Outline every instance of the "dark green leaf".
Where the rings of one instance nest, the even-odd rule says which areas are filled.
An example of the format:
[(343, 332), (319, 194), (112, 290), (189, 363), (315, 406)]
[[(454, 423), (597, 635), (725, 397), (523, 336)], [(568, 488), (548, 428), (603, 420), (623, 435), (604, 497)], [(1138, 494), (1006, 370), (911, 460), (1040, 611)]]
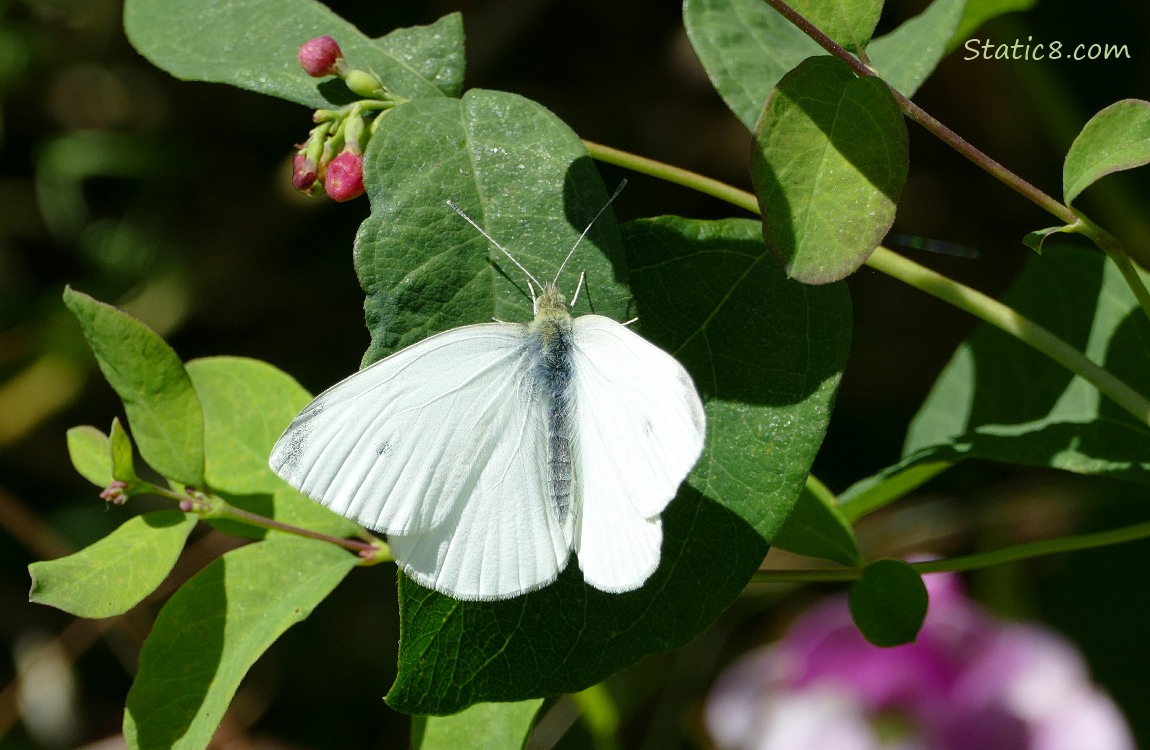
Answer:
[(458, 95), (462, 85), (464, 61), (462, 20), (459, 14), (451, 14), (429, 26), (398, 30), (379, 39), (370, 39), (325, 6), (311, 0), (125, 0), (124, 27), (134, 48), (158, 67), (181, 79), (224, 83), (318, 108), (349, 101), (353, 96), (338, 79), (312, 79), (301, 69), (296, 56), (301, 43), (321, 35), (331, 35), (340, 45), (349, 66), (377, 73), (388, 88), (407, 99)]
[(895, 89), (910, 98), (933, 72), (948, 50), (948, 45), (960, 22), (965, 4), (964, 0), (935, 0), (921, 14), (905, 22), (892, 32), (874, 41), (866, 50), (874, 68), (883, 79)]
[(774, 545), (792, 553), (832, 560), (851, 566), (859, 564), (859, 553), (852, 528), (833, 503), (833, 497), (828, 499), (804, 487), (793, 510), (774, 539)]
[(865, 568), (861, 579), (853, 584), (849, 593), (849, 607), (856, 625), (865, 638), (875, 646), (890, 647), (911, 643), (915, 640), (925, 618), (928, 607), (928, 593), (920, 575), (909, 565), (902, 561), (886, 559), (876, 561)]
[(752, 176), (763, 218), (763, 240), (793, 278), (813, 285), (843, 279), (862, 264), (889, 230), (908, 168), (907, 137), (902, 115), (885, 84), (874, 78), (858, 78), (844, 63), (832, 57), (809, 58), (785, 76), (768, 101), (755, 131), (752, 152)]
[(65, 303), (78, 320), (106, 379), (121, 398), (140, 454), (150, 466), (164, 476), (184, 484), (203, 486), (203, 419), (194, 388), (177, 355), (160, 337), (140, 321), (87, 295), (68, 288), (63, 295)]
[[(294, 379), (269, 364), (257, 360), (233, 357), (214, 357), (189, 361), (186, 368), (202, 404), (205, 422), (206, 482), (211, 489), (226, 496), (230, 502), (247, 510), (287, 523), (338, 536), (351, 536), (359, 530), (358, 525), (288, 487), (267, 465), (273, 445), (293, 418), (312, 398)], [(265, 532), (235, 522), (213, 521), (212, 525), (229, 533), (261, 538)]]
[(94, 426), (77, 426), (67, 430), (67, 444), (70, 458), (78, 473), (94, 485), (104, 488), (113, 482), (111, 448), (108, 436)]
[(1085, 189), (1101, 178), (1114, 172), (1130, 169), (1150, 163), (1150, 101), (1128, 99), (1114, 103), (1095, 114), (1086, 124), (1071, 145), (1064, 162), (1063, 173), (1064, 196), (1067, 203), (1071, 202)]
[(536, 715), (542, 704), (542, 698), (513, 703), (483, 703), (475, 705), (457, 714), (443, 717), (431, 717), (415, 716), (412, 720), (412, 750), (459, 750), (472, 747), (487, 750), (517, 750), (524, 747)]
[(357, 558), (341, 548), (319, 541), (274, 533), (266, 540), (229, 552), (206, 567), (179, 589), (161, 611), (140, 653), (139, 671), (128, 695), (123, 732), (129, 748), (148, 750), (152, 748), (183, 748), (199, 750), (207, 746), (243, 676), (257, 659), (289, 626), (306, 618), (356, 564)]
[[(1150, 482), (1150, 429), (1102, 396), (1093, 386), (1007, 334), (983, 323), (958, 350), (940, 376), (910, 426), (904, 450), (904, 465), (933, 461), (951, 461), (966, 456), (1061, 469), (1086, 474), (1105, 474), (1141, 482)], [(1150, 324), (1117, 269), (1101, 253), (1073, 246), (1070, 239), (1048, 240), (1043, 257), (1033, 257), (1002, 300), (1055, 333), (1143, 394), (1150, 393)]]
[(56, 607), (79, 617), (104, 618), (125, 613), (150, 594), (162, 583), (179, 557), (187, 537), (196, 524), (196, 516), (173, 510), (153, 511), (130, 519), (109, 535), (86, 548), (69, 556), (50, 561), (32, 563), (29, 568), (32, 578), (31, 601)]
[(708, 439), (705, 455), (664, 515), (662, 565), (642, 589), (617, 596), (584, 586), (577, 566), (572, 564), (554, 585), (512, 600), (492, 602), (460, 602), (423, 589), (401, 576), (401, 635), (399, 675), (387, 701), (398, 710), (419, 713), (448, 713), (479, 701), (511, 700), (583, 689), (650, 653), (674, 649), (701, 633), (744, 588), (797, 499), (825, 429), (849, 343), (850, 303), (843, 285), (812, 288), (790, 281), (765, 255), (756, 221), (700, 222), (666, 217), (626, 225), (624, 234), (642, 334), (674, 354), (692, 373), (707, 403)]

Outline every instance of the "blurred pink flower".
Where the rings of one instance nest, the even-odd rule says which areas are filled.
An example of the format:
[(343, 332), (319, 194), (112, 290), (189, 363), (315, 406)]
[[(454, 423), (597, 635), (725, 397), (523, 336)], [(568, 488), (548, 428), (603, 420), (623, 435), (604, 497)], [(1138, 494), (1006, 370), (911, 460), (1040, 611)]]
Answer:
[(706, 705), (706, 725), (722, 750), (1037, 750), (1133, 750), (1134, 743), (1124, 719), (1110, 698), (1092, 685), (1085, 664), (1073, 646), (1052, 631), (1032, 625), (1008, 624), (993, 620), (962, 593), (957, 576), (940, 574), (925, 577), (931, 605), (916, 643), (883, 649), (867, 643), (852, 623), (845, 594), (828, 599), (797, 619), (780, 643), (748, 653), (719, 676)]

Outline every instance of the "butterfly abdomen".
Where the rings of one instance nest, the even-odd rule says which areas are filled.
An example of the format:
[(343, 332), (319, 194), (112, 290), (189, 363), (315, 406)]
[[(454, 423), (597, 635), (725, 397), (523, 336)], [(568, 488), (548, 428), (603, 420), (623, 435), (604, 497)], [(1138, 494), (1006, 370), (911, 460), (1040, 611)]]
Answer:
[(555, 306), (542, 305), (531, 328), (532, 345), (538, 347), (533, 379), (535, 387), (543, 389), (544, 418), (546, 426), (548, 484), (552, 504), (560, 524), (565, 523), (570, 512), (574, 479), (573, 466), (572, 421), (573, 334), (572, 319), (561, 302)]

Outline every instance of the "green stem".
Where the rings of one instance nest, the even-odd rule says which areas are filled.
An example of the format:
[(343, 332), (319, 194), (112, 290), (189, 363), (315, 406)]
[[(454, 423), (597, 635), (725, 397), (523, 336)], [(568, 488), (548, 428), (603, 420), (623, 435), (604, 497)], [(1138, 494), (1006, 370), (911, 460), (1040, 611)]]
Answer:
[(199, 492), (184, 494), (147, 482), (141, 482), (140, 490), (146, 490), (177, 501), (183, 507), (189, 506), (203, 518), (233, 520), (252, 526), (274, 530), (337, 545), (355, 553), (368, 565), (392, 560), (389, 549), (383, 540), (364, 533), (360, 535), (365, 541), (360, 541), (329, 535), (288, 524), (238, 508), (214, 494)]
[[(1028, 344), (1069, 370), (1082, 377), (1142, 423), (1150, 425), (1150, 401), (1050, 331), (1027, 318), (1003, 303), (880, 246), (865, 263), (871, 267), (968, 312)], [(722, 199), (736, 206), (759, 214), (757, 201), (754, 195), (695, 173), (597, 144), (584, 142), (593, 158), (666, 180)]]
[(604, 683), (599, 683), (577, 693), (570, 694), (570, 698), (576, 705), (592, 737), (593, 746), (597, 750), (618, 750), (619, 746), (617, 735), (620, 721), (618, 708)]
[[(921, 574), (944, 572), (962, 572), (996, 566), (1049, 555), (1102, 547), (1150, 538), (1150, 521), (1111, 530), (1030, 542), (987, 552), (940, 560), (911, 563), (912, 567)], [(756, 583), (783, 583), (848, 582), (858, 580), (862, 574), (862, 568), (760, 571), (752, 580)]]

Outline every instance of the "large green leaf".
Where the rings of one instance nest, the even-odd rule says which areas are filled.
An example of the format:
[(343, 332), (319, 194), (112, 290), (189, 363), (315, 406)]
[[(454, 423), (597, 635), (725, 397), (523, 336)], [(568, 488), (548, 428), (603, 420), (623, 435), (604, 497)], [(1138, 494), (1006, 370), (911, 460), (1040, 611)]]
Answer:
[[(233, 357), (214, 357), (189, 361), (186, 367), (204, 410), (206, 479), (209, 487), (240, 507), (283, 522), (338, 536), (351, 536), (359, 530), (359, 526), (292, 489), (271, 471), (267, 461), (273, 446), (293, 418), (310, 400), (311, 396), (294, 379), (269, 364), (257, 360)], [(262, 530), (228, 521), (212, 521), (212, 525), (230, 533), (262, 538), (266, 533)]]
[(810, 57), (783, 78), (768, 100), (756, 127), (752, 148), (752, 178), (763, 218), (763, 242), (786, 268), (788, 275), (805, 283), (820, 284), (845, 278), (864, 262), (891, 227), (908, 167), (907, 135), (901, 113), (885, 84), (874, 77), (859, 78), (838, 58)]
[(459, 14), (451, 14), (429, 26), (398, 30), (378, 39), (370, 39), (318, 1), (301, 0), (125, 0), (124, 27), (135, 48), (158, 67), (181, 79), (224, 83), (318, 108), (346, 101), (352, 96), (343, 84), (333, 79), (318, 80), (310, 77), (298, 65), (297, 50), (302, 43), (321, 34), (336, 38), (350, 66), (375, 72), (392, 91), (407, 99), (458, 95), (462, 86), (464, 65), (462, 20)]
[[(904, 466), (931, 461), (952, 461), (967, 456), (1062, 469), (1085, 474), (1106, 474), (1141, 482), (1150, 482), (1150, 429), (1102, 396), (1093, 386), (1007, 334), (984, 324), (955, 352), (912, 422), (904, 448)], [(1143, 394), (1150, 393), (1150, 324), (1117, 269), (1100, 253), (1073, 246), (1071, 241), (1050, 239), (1043, 256), (1033, 256), (1003, 300), (1075, 346)]]
[(1085, 189), (1102, 177), (1117, 171), (1127, 170), (1150, 163), (1150, 101), (1128, 99), (1114, 103), (1095, 114), (1086, 124), (1070, 146), (1064, 162), (1063, 179), (1065, 200), (1070, 203)]
[[(753, 130), (768, 96), (784, 75), (808, 57), (824, 54), (824, 50), (761, 0), (685, 0), (684, 21), (691, 44), (717, 90), (732, 111), (749, 129)], [(866, 50), (877, 70), (899, 91), (910, 97), (933, 71), (946, 51), (946, 43), (954, 32), (963, 4), (960, 0), (937, 0), (920, 15), (909, 20), (889, 34), (874, 40)], [(814, 6), (822, 13), (838, 13), (835, 3), (816, 2)]]
[(412, 737), (413, 750), (458, 750), (471, 747), (487, 750), (518, 750), (524, 746), (537, 713), (542, 704), (542, 698), (512, 703), (483, 703), (475, 705), (457, 714), (441, 717), (413, 716)]
[(162, 609), (141, 651), (138, 673), (128, 696), (123, 731), (130, 749), (183, 748), (198, 750), (207, 746), (226, 708), (249, 667), (289, 626), (306, 618), (356, 564), (357, 558), (341, 548), (319, 541), (273, 533), (267, 540), (229, 552), (206, 567), (179, 589)]
[(139, 453), (151, 467), (166, 477), (185, 484), (203, 486), (203, 419), (194, 388), (179, 358), (163, 339), (139, 320), (89, 296), (68, 288), (64, 294), (64, 302), (76, 317), (105, 377), (122, 400)]
[(196, 515), (172, 510), (150, 512), (130, 519), (109, 535), (80, 551), (59, 559), (32, 563), (29, 567), (32, 578), (31, 601), (56, 607), (79, 617), (104, 618), (122, 614), (140, 602), (160, 585), (176, 562), (187, 538), (196, 523)]
[(478, 701), (511, 700), (583, 689), (648, 654), (678, 647), (703, 631), (743, 589), (795, 502), (822, 438), (849, 344), (850, 303), (843, 285), (812, 288), (788, 280), (764, 253), (757, 221), (701, 222), (665, 217), (627, 224), (624, 234), (642, 334), (671, 352), (690, 370), (707, 403), (708, 433), (706, 453), (664, 515), (662, 565), (642, 589), (617, 596), (588, 588), (574, 564), (551, 586), (508, 601), (462, 602), (426, 590), (401, 577), (401, 634), (398, 678), (387, 699), (394, 708), (417, 713), (448, 713)]

